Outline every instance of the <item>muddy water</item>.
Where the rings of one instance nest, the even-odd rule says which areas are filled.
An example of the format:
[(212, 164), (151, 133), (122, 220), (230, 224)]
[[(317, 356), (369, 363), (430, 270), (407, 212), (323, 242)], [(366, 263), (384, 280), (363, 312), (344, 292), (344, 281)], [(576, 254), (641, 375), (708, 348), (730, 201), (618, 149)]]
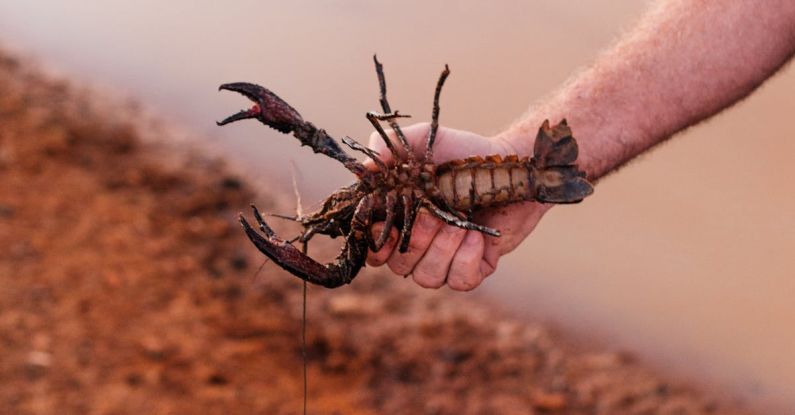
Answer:
[[(449, 63), (453, 72), (443, 98), (443, 124), (484, 133), (498, 132), (538, 97), (551, 91), (577, 69), (587, 64), (644, 11), (642, 2), (594, 2), (450, 2), (445, 5), (418, 1), (388, 2), (237, 2), (233, 8), (209, 1), (69, 2), (0, 0), (0, 41), (27, 51), (68, 74), (133, 95), (168, 117), (210, 137), (215, 148), (263, 182), (289, 183), (290, 159), (297, 164), (306, 198), (317, 198), (350, 180), (343, 169), (298, 147), (296, 142), (252, 123), (216, 128), (212, 121), (248, 104), (238, 96), (214, 91), (220, 82), (248, 80), (264, 83), (280, 93), (312, 121), (333, 133), (366, 139), (370, 130), (363, 114), (377, 105), (370, 55), (376, 51), (385, 63), (393, 105), (421, 120), (427, 119), (433, 84), (442, 64)], [(795, 104), (795, 70), (788, 68), (744, 102), (706, 124), (694, 128), (600, 184), (595, 195), (581, 205), (554, 209), (524, 246), (503, 260), (499, 271), (481, 292), (525, 314), (545, 318), (582, 333), (590, 334), (686, 376), (734, 389), (753, 402), (795, 406), (795, 184), (795, 123), (790, 122)]]

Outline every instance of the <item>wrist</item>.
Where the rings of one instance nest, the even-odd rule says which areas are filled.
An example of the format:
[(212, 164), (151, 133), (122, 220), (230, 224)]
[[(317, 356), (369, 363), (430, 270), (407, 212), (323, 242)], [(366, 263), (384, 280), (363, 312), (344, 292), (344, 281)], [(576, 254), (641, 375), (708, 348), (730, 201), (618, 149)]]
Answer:
[(503, 154), (508, 155), (515, 154), (521, 158), (525, 157), (529, 158), (533, 156), (533, 148), (535, 141), (537, 130), (531, 134), (513, 126), (491, 137), (494, 140), (498, 142), (503, 151)]
[(497, 134), (493, 138), (501, 142), (506, 149), (506, 154), (516, 154), (520, 157), (533, 157), (535, 140), (539, 129), (545, 120), (549, 119), (550, 123), (555, 124), (566, 118), (568, 123), (572, 130), (573, 137), (577, 140), (578, 150), (578, 156), (575, 162), (581, 171), (585, 171), (589, 180), (595, 180), (602, 176), (604, 168), (598, 154), (594, 153), (601, 147), (595, 144), (595, 134), (598, 129), (593, 126), (585, 119), (574, 114), (568, 118), (563, 116), (551, 115), (553, 112), (543, 112), (550, 118), (533, 116), (513, 125), (507, 129)]

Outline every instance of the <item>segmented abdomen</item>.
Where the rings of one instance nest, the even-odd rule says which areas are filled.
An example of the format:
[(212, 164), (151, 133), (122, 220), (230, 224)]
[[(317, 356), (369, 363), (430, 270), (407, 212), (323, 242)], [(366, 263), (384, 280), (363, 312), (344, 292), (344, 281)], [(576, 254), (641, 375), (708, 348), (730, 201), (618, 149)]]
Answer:
[(534, 199), (534, 192), (529, 172), (528, 158), (519, 159), (516, 155), (512, 155), (503, 159), (499, 156), (477, 157), (472, 157), (462, 160), (456, 160), (440, 165), (436, 171), (436, 186), (449, 206), (459, 211), (470, 211), (491, 206)]

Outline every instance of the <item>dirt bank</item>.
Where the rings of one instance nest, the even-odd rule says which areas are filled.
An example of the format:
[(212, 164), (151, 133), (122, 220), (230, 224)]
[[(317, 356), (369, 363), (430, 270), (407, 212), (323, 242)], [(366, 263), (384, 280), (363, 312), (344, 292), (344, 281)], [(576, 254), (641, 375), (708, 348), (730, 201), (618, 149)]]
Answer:
[[(300, 337), (301, 283), (270, 265), (255, 279), (251, 277), (262, 260), (241, 233), (235, 215), (255, 199), (264, 208), (283, 204), (254, 192), (220, 162), (174, 154), (176, 149), (142, 140), (134, 109), (105, 105), (67, 83), (46, 78), (14, 58), (0, 54), (0, 258), (0, 414), (97, 414), (300, 413), (302, 395)], [(607, 351), (574, 349), (543, 326), (510, 320), (465, 296), (424, 290), (385, 273), (371, 271), (359, 277), (352, 286), (333, 291), (310, 288), (308, 340), (311, 414), (511, 414), (548, 413), (585, 414), (736, 414), (744, 413), (680, 384), (655, 376), (628, 356)]]

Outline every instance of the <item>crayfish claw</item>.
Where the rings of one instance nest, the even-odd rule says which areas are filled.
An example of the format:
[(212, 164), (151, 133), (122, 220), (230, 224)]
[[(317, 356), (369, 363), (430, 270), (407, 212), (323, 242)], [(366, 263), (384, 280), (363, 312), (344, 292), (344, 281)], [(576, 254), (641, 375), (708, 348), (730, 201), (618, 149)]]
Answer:
[(219, 90), (227, 90), (237, 92), (245, 96), (255, 104), (252, 107), (241, 111), (228, 117), (221, 121), (215, 122), (220, 126), (240, 120), (253, 118), (258, 120), (264, 124), (283, 133), (289, 133), (305, 123), (303, 119), (297, 111), (271, 91), (259, 85), (243, 82), (221, 84)]
[[(329, 288), (335, 288), (350, 282), (358, 271), (361, 265), (357, 266), (353, 264), (347, 266), (348, 262), (343, 260), (343, 264), (324, 265), (315, 261), (290, 243), (298, 239), (287, 241), (280, 239), (266, 223), (257, 208), (252, 206), (255, 218), (263, 234), (258, 233), (241, 214), (239, 220), (247, 236), (257, 248), (261, 252), (281, 267), (296, 276), (310, 283), (319, 285)], [(341, 255), (347, 259), (348, 255)], [(343, 250), (344, 254), (348, 250)]]
[(259, 109), (252, 108), (248, 110), (242, 110), (237, 113), (230, 116), (221, 121), (216, 121), (216, 126), (223, 126), (232, 122), (245, 119), (253, 118), (258, 115)]
[[(270, 237), (275, 235), (275, 232), (267, 224), (264, 220), (262, 216), (256, 206), (252, 204), (251, 207), (253, 211), (254, 216), (258, 224), (261, 231)], [(240, 218), (243, 221), (245, 221), (241, 213)]]

